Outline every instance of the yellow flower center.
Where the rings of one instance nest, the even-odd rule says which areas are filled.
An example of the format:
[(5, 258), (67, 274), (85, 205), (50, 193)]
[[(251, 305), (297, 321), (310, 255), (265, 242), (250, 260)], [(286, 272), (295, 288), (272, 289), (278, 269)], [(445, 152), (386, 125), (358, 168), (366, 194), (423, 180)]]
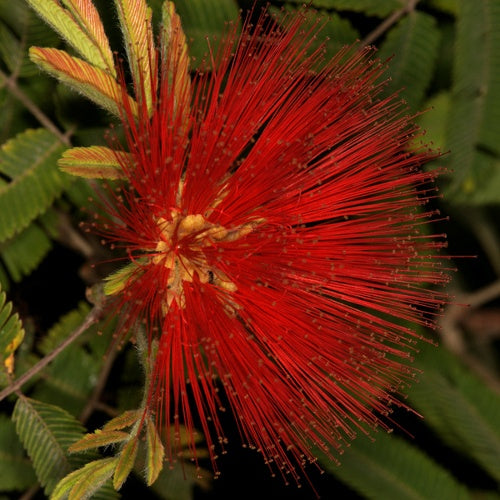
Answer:
[(174, 300), (180, 308), (185, 308), (185, 296), (183, 282), (193, 283), (195, 279), (204, 284), (211, 284), (220, 289), (229, 292), (235, 292), (237, 287), (224, 272), (208, 262), (202, 248), (216, 245), (221, 242), (231, 242), (248, 235), (262, 220), (248, 222), (236, 228), (228, 229), (221, 225), (209, 222), (202, 214), (196, 214), (183, 216), (177, 211), (171, 211), (171, 221), (160, 217), (157, 222), (161, 232), (161, 237), (157, 244), (153, 260), (154, 264), (162, 264), (170, 270), (167, 285), (167, 293), (163, 308), (165, 314)]

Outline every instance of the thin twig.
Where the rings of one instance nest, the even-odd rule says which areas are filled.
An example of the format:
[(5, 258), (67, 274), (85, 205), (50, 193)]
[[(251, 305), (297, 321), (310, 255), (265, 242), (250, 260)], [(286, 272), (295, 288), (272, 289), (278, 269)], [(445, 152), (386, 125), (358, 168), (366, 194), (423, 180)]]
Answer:
[(419, 0), (407, 0), (406, 5), (400, 9), (394, 12), (388, 17), (379, 25), (363, 39), (361, 43), (361, 48), (371, 44), (388, 30), (402, 17), (406, 14), (414, 10)]
[(107, 355), (106, 360), (101, 369), (97, 383), (94, 388), (93, 392), (87, 403), (79, 416), (80, 421), (85, 424), (96, 408), (99, 402), (100, 397), (105, 387), (114, 362), (118, 353), (117, 346), (113, 345), (112, 349)]
[(30, 500), (35, 497), (38, 492), (40, 491), (41, 487), (39, 484), (35, 484), (30, 488), (20, 497), (19, 496), (19, 500)]
[[(483, 381), (496, 393), (500, 394), (500, 381), (497, 375), (490, 370), (486, 365), (471, 354), (466, 344), (462, 330), (460, 326), (460, 320), (473, 309), (479, 308), (485, 304), (500, 297), (500, 279), (472, 293), (462, 295), (458, 297), (455, 303), (448, 306), (445, 313), (440, 322), (443, 342), (450, 350), (463, 360), (466, 365), (481, 377)], [(467, 304), (467, 307), (459, 304)]]
[(58, 128), (47, 116), (19, 87), (15, 78), (7, 76), (4, 72), (0, 70), (0, 78), (2, 82), (12, 95), (20, 101), (33, 115), (44, 127), (58, 137), (61, 142), (69, 147), (71, 144), (68, 135), (61, 132)]
[(99, 320), (102, 310), (100, 306), (95, 306), (86, 317), (81, 325), (53, 351), (42, 359), (20, 377), (0, 392), (0, 401), (1, 401), (14, 392), (20, 389), (22, 385), (43, 369), (62, 352), (65, 348), (71, 344), (93, 324)]

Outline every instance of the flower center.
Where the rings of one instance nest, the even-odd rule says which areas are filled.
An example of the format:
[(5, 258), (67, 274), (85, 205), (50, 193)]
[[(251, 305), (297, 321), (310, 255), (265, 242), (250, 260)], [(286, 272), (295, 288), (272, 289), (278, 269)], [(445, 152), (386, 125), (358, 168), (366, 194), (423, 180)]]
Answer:
[(180, 308), (185, 308), (185, 295), (183, 283), (187, 282), (192, 283), (196, 280), (204, 284), (210, 284), (222, 290), (229, 292), (235, 292), (237, 287), (224, 272), (208, 262), (203, 248), (215, 245), (222, 242), (232, 242), (250, 233), (261, 221), (252, 221), (232, 229), (228, 229), (221, 225), (212, 223), (200, 214), (182, 216), (178, 211), (171, 211), (171, 221), (160, 217), (157, 222), (161, 231), (161, 235), (156, 247), (153, 262), (157, 264), (162, 264), (170, 270), (167, 285), (167, 292), (163, 307), (165, 315), (174, 300)]

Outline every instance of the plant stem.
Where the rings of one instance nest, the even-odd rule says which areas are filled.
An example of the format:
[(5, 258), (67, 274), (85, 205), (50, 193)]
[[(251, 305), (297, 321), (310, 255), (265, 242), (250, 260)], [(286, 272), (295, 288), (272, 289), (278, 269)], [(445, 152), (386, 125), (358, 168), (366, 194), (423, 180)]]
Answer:
[(106, 385), (112, 367), (117, 355), (118, 350), (116, 345), (113, 345), (112, 349), (107, 355), (106, 360), (103, 365), (100, 372), (97, 383), (90, 398), (79, 416), (79, 420), (84, 424), (86, 423), (98, 405), (100, 397)]
[(361, 43), (361, 47), (364, 47), (373, 43), (377, 39), (381, 36), (393, 26), (398, 20), (406, 14), (414, 10), (419, 0), (407, 0), (406, 5), (400, 9), (394, 12), (388, 17), (379, 25), (363, 39)]
[(23, 104), (44, 127), (58, 137), (61, 142), (69, 147), (71, 144), (68, 136), (60, 131), (58, 128), (47, 116), (19, 87), (15, 78), (7, 76), (4, 72), (0, 70), (0, 78), (5, 87), (9, 90), (9, 92)]
[(0, 401), (1, 401), (14, 392), (20, 389), (24, 383), (25, 383), (43, 369), (54, 359), (68, 346), (71, 344), (93, 324), (99, 320), (102, 310), (100, 306), (96, 305), (89, 313), (79, 327), (55, 349), (49, 354), (42, 359), (20, 377), (0, 392)]

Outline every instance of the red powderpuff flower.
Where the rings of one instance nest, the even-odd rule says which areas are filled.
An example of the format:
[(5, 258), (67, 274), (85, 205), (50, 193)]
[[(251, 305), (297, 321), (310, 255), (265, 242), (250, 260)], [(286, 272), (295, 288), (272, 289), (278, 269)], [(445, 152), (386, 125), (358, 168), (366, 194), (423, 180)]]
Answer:
[[(321, 49), (313, 50), (309, 42), (319, 27), (309, 28), (303, 15), (290, 16), (284, 29), (262, 14), (255, 26), (246, 21), (241, 34), (231, 33), (211, 57), (212, 71), (198, 71), (192, 80), (187, 78), (180, 49), (149, 50), (149, 74), (139, 67), (135, 85), (137, 109), (125, 95), (121, 105), (128, 154), (117, 155), (125, 182), (106, 209), (110, 217), (99, 228), (110, 243), (125, 249), (131, 263), (112, 277), (107, 292), (114, 293), (126, 327), (146, 323), (150, 342), (158, 341), (146, 406), (169, 429), (184, 423), (195, 446), (194, 420), (197, 413), (213, 460), (226, 441), (219, 414), (225, 404), (233, 414), (244, 443), (258, 450), (268, 463), (297, 478), (305, 463), (314, 460), (314, 447), (333, 451), (362, 431), (381, 424), (398, 400), (395, 394), (414, 376), (409, 364), (419, 335), (408, 324), (432, 326), (446, 296), (427, 287), (448, 281), (435, 250), (444, 246), (443, 236), (429, 233), (428, 224), (436, 214), (424, 206), (434, 194), (436, 173), (422, 170), (422, 165), (436, 155), (426, 150), (415, 151), (411, 144), (418, 132), (397, 96), (381, 98), (383, 64), (370, 60), (372, 50), (343, 51), (330, 61), (323, 61)], [(166, 442), (170, 457), (175, 456), (176, 442)]]

